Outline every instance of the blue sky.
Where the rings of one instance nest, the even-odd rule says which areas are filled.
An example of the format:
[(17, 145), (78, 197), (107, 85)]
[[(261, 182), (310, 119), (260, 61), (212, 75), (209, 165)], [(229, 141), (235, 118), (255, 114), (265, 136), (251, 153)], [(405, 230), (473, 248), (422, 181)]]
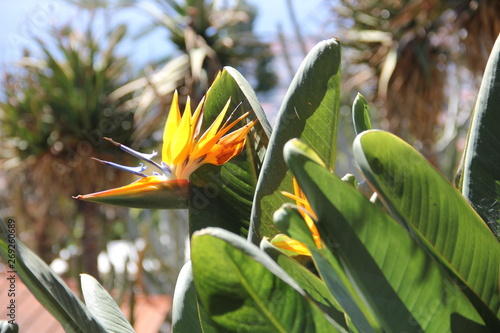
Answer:
[[(10, 66), (21, 56), (23, 47), (33, 46), (33, 36), (38, 36), (52, 24), (58, 22), (61, 18), (77, 20), (79, 15), (69, 10), (64, 0), (0, 0), (0, 64)], [(286, 32), (291, 33), (291, 27), (285, 7), (286, 0), (250, 0), (249, 2), (256, 4), (259, 9), (256, 30), (259, 35), (268, 40), (275, 36), (277, 31), (277, 25), (281, 24)], [(294, 4), (299, 22), (304, 32), (320, 34), (320, 27), (326, 16), (325, 7), (320, 5), (325, 0), (295, 0)], [(162, 36), (154, 34), (147, 39), (141, 40), (138, 44), (134, 42), (134, 50), (127, 50), (132, 52), (139, 62), (145, 61), (161, 54), (165, 54), (165, 46), (157, 40), (163, 40)], [(124, 20), (133, 21), (132, 30), (137, 29), (148, 20), (147, 15), (133, 13), (123, 14)], [(165, 33), (160, 31), (155, 34)], [(160, 38), (155, 40), (156, 36)]]

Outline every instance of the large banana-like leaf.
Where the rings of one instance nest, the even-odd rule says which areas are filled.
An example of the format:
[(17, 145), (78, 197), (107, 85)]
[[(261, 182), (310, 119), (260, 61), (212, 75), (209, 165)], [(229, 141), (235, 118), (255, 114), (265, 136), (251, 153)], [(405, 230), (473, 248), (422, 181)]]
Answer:
[(173, 300), (172, 311), (172, 329), (174, 333), (181, 333), (185, 332), (194, 333), (215, 333), (216, 330), (208, 316), (200, 306), (197, 297), (193, 277), (192, 264), (190, 260), (183, 267), (180, 272), (176, 283)]
[(30, 250), (19, 240), (14, 238), (16, 226), (10, 219), (7, 225), (0, 219), (0, 254), (10, 268), (23, 282), (38, 300), (61, 324), (66, 332), (77, 332), (82, 333), (86, 332), (107, 333), (107, 332), (69, 288), (43, 261)]
[(11, 324), (6, 320), (1, 320), (0, 323), (0, 333), (18, 333), (19, 329), (19, 328), (17, 325)]
[(336, 299), (346, 314), (352, 321), (355, 331), (366, 333), (382, 332), (382, 328), (376, 317), (376, 314), (364, 303), (363, 296), (349, 278), (346, 271), (342, 266), (339, 257), (327, 249), (318, 250), (309, 230), (302, 217), (296, 210), (294, 205), (286, 204), (275, 213), (274, 219), (277, 226), (287, 235), (307, 245), (310, 250), (315, 265), (330, 294)]
[(367, 131), (357, 137), (354, 144), (354, 155), (366, 179), (378, 194), (393, 216), (430, 250), (463, 284), (463, 287), (473, 290), (468, 295), (479, 310), (488, 325), (497, 325), (500, 312), (499, 276), (500, 258), (500, 245), (491, 231), (460, 193), (418, 152), (398, 137), (383, 131)]
[(226, 67), (207, 93), (205, 105), (204, 122), (205, 127), (213, 122), (229, 99), (231, 99), (230, 110), (235, 110), (233, 117), (237, 117), (248, 111), (252, 111), (248, 118), (250, 119), (259, 118), (253, 129), (248, 135), (246, 149), (230, 161), (221, 166), (206, 165), (192, 174), (189, 208), (189, 216), (191, 233), (204, 227), (213, 226), (221, 227), (241, 235), (247, 235), (250, 221), (250, 215), (255, 188), (269, 140), (270, 126), (254, 92), (247, 81), (234, 68)]
[(220, 332), (280, 332), (284, 333), (301, 332), (339, 332), (336, 328), (343, 329), (326, 316), (296, 283), (268, 256), (255, 245), (236, 235), (220, 228), (208, 228), (194, 233), (192, 239), (192, 260), (194, 280), (200, 303), (217, 325)]
[(460, 188), (463, 194), (483, 219), (495, 233), (500, 239), (500, 203), (498, 199), (500, 195), (496, 182), (500, 180), (500, 138), (499, 134), (500, 124), (500, 35), (494, 46), (487, 64), (476, 104), (473, 113), (461, 170)]
[(314, 210), (318, 219), (316, 224), (321, 236), (323, 249), (319, 250), (314, 247), (311, 251), (320, 252), (329, 251), (338, 256), (345, 271), (364, 299), (368, 308), (375, 314), (380, 326), (384, 331), (397, 332), (415, 332), (421, 330), (428, 332), (484, 332), (488, 331), (478, 313), (447, 271), (397, 222), (352, 187), (307, 156), (297, 143), (292, 142), (285, 147), (285, 158)]
[(327, 287), (321, 279), (304, 266), (281, 251), (264, 238), (263, 239), (260, 245), (261, 249), (277, 262), (280, 267), (296, 281), (299, 285), (316, 303), (322, 310), (343, 327), (347, 330), (349, 329), (347, 325), (345, 315), (337, 302), (329, 292)]
[(286, 142), (293, 138), (299, 138), (308, 144), (315, 147), (321, 158), (332, 168), (334, 168), (337, 133), (337, 127), (340, 98), (340, 43), (335, 39), (328, 39), (315, 46), (306, 57), (294, 78), (286, 95), (278, 115), (275, 127), (263, 166), (263, 171), (258, 183), (252, 213), (252, 223), (249, 237), (254, 243), (258, 244), (263, 236), (273, 237), (278, 231), (273, 223), (273, 214), (287, 199), (279, 193), (283, 190), (292, 192), (292, 176), (287, 170), (283, 157), (283, 148)]
[(87, 308), (93, 315), (109, 332), (118, 333), (135, 333), (135, 331), (121, 311), (119, 307), (114, 300), (96, 279), (89, 275), (85, 274), (81, 274), (81, 279), (82, 291)]
[[(248, 118), (253, 119), (258, 117), (258, 121), (248, 136), (245, 150), (229, 162), (221, 166), (206, 165), (194, 173), (191, 178), (189, 205), (189, 215), (190, 233), (210, 226), (214, 226), (226, 229), (237, 234), (247, 236), (253, 197), (262, 162), (268, 145), (271, 128), (252, 88), (239, 72), (230, 67), (226, 67), (212, 85), (206, 96), (204, 119), (202, 131), (217, 117), (229, 99), (231, 99), (230, 110), (235, 110), (231, 117), (237, 117), (248, 111), (252, 111)], [(212, 329), (210, 321), (205, 318), (203, 309), (200, 309), (192, 281), (183, 281), (189, 284), (184, 291), (178, 290), (179, 297), (189, 297), (190, 306), (198, 309), (196, 327), (205, 332)], [(177, 331), (181, 330), (189, 319), (180, 318), (176, 323)], [(181, 308), (173, 311), (183, 311)], [(178, 307), (179, 303), (173, 305)]]

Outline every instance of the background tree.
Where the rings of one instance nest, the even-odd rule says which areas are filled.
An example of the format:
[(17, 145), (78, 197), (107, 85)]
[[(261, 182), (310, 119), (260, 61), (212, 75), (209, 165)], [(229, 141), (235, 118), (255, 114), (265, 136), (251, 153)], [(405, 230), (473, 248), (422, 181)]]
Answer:
[[(465, 1), (457, 0), (453, 1), (419, 0), (414, 1), (370, 0), (353, 1), (349, 0), (342, 0), (331, 4), (337, 25), (344, 28), (342, 40), (348, 46), (352, 47), (352, 56), (349, 61), (362, 66), (356, 66), (349, 74), (352, 78), (348, 83), (347, 91), (354, 87), (364, 92), (378, 109), (381, 118), (387, 117), (384, 127), (412, 142), (435, 164), (439, 163), (435, 149), (443, 150), (446, 144), (436, 144), (441, 138), (450, 136), (445, 129), (447, 123), (453, 126), (451, 138), (457, 138), (456, 130), (464, 125), (453, 113), (453, 104), (462, 98), (458, 92), (463, 91), (464, 87), (470, 89), (478, 80), (471, 85), (471, 79), (483, 72), (487, 58), (500, 31), (500, 2), (493, 0)], [(451, 111), (444, 122), (443, 118), (447, 110)], [(456, 157), (452, 163), (452, 169), (456, 164)], [(457, 82), (462, 82), (461, 86), (457, 88)], [(466, 67), (470, 72), (464, 73)]]
[(24, 227), (30, 240), (43, 258), (49, 262), (56, 256), (58, 249), (80, 238), (83, 270), (97, 275), (97, 257), (102, 248), (103, 218), (97, 206), (73, 201), (70, 196), (90, 190), (96, 190), (105, 184), (120, 184), (124, 177), (112, 170), (103, 171), (100, 165), (90, 160), (91, 156), (105, 159), (117, 152), (114, 148), (102, 143), (102, 136), (111, 136), (126, 143), (134, 128), (132, 109), (118, 109), (119, 105), (131, 96), (123, 96), (121, 100), (111, 101), (107, 96), (126, 81), (128, 64), (126, 58), (116, 56), (116, 50), (126, 31), (124, 26), (120, 26), (98, 39), (90, 25), (85, 32), (80, 32), (67, 25), (60, 28), (54, 28), (46, 38), (37, 40), (39, 57), (32, 57), (27, 53), (20, 63), (20, 68), (5, 74), (4, 85), (5, 95), (0, 105), (2, 134), (3, 167), (8, 169), (7, 179), (11, 190), (14, 213), (22, 221), (29, 221)]
[[(74, 268), (75, 272), (85, 271), (97, 277), (97, 257), (109, 240), (126, 234), (133, 244), (141, 240), (148, 240), (146, 248), (139, 246), (136, 250), (141, 253), (136, 281), (142, 289), (157, 292), (170, 292), (185, 255), (180, 244), (187, 236), (187, 228), (178, 228), (168, 223), (181, 223), (182, 213), (131, 212), (133, 216), (140, 216), (141, 226), (128, 223), (129, 211), (104, 208), (71, 200), (71, 196), (125, 184), (125, 174), (92, 161), (90, 157), (127, 164), (136, 162), (124, 160), (116, 147), (102, 140), (105, 135), (134, 148), (157, 147), (161, 139), (155, 134), (164, 122), (173, 90), (178, 89), (184, 97), (188, 94), (199, 99), (223, 65), (232, 65), (244, 72), (254, 73), (252, 81), (258, 89), (270, 89), (277, 81), (270, 64), (272, 57), (269, 45), (259, 41), (252, 31), (256, 10), (244, 2), (226, 3), (221, 6), (209, 1), (148, 1), (150, 7), (145, 7), (146, 1), (99, 0), (65, 1), (80, 8), (79, 20), (52, 31), (36, 41), (38, 47), (20, 61), (20, 67), (5, 74), (4, 86), (5, 94), (1, 106), (3, 146), (3, 167), (8, 169), (10, 203), (4, 205), (15, 207), (14, 215), (25, 221), (34, 222), (24, 226), (25, 236), (45, 261), (52, 262), (62, 248), (73, 245), (84, 264), (83, 268)], [(165, 50), (165, 60), (137, 70), (126, 56), (118, 56), (124, 43), (138, 41), (127, 37), (125, 26), (117, 26), (111, 14), (127, 6), (140, 6), (155, 16), (155, 23), (146, 29), (169, 29), (171, 42), (178, 51)], [(161, 275), (143, 271), (142, 262), (156, 261), (161, 257)], [(176, 265), (165, 253), (173, 244), (178, 257)], [(90, 182), (86, 180), (89, 174), (100, 174)], [(169, 245), (159, 236), (169, 234)], [(105, 33), (96, 32), (104, 27)], [(122, 158), (110, 157), (111, 153)]]
[(277, 77), (272, 64), (273, 56), (269, 44), (260, 41), (253, 31), (257, 10), (246, 1), (230, 1), (226, 2), (195, 0), (180, 1), (172, 0), (135, 0), (133, 5), (148, 12), (155, 21), (144, 29), (144, 34), (157, 29), (166, 29), (176, 52), (168, 57), (166, 61), (154, 64), (150, 70), (146, 69), (143, 76), (125, 85), (110, 96), (114, 98), (120, 98), (127, 93), (134, 93), (134, 97), (131, 101), (136, 109), (135, 116), (137, 121), (148, 119), (133, 138), (139, 141), (145, 139), (157, 130), (169, 108), (173, 91), (179, 89), (181, 104), (185, 102), (186, 96), (190, 96), (193, 103), (197, 103), (209, 87), (218, 71), (224, 66), (233, 66), (246, 75), (257, 91), (269, 90), (277, 84)]

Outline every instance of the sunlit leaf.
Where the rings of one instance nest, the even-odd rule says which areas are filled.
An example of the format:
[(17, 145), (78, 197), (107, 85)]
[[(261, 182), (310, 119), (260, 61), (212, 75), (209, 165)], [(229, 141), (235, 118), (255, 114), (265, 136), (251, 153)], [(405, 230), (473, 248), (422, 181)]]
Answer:
[(500, 202), (498, 198), (500, 194), (495, 183), (500, 180), (500, 138), (499, 134), (500, 126), (499, 106), (500, 102), (500, 35), (493, 48), (484, 73), (480, 90), (473, 113), (461, 170), (460, 188), (463, 194), (483, 219), (500, 239)]
[(299, 285), (316, 303), (321, 309), (344, 328), (348, 330), (345, 316), (339, 305), (329, 292), (324, 282), (316, 275), (296, 260), (283, 253), (282, 250), (275, 247), (264, 238), (260, 245), (261, 249), (277, 262), (280, 267), (296, 281)]
[(377, 319), (375, 313), (363, 302), (363, 297), (349, 278), (346, 271), (340, 262), (340, 258), (326, 249), (318, 251), (310, 233), (302, 217), (291, 204), (286, 204), (275, 213), (274, 218), (276, 224), (282, 231), (291, 237), (307, 245), (311, 253), (315, 265), (331, 296), (336, 299), (343, 310), (352, 320), (354, 325), (359, 332), (369, 333), (372, 332), (381, 332), (381, 326)]
[(464, 288), (473, 290), (468, 295), (489, 326), (500, 324), (497, 317), (500, 311), (499, 277), (500, 257), (500, 245), (491, 231), (460, 193), (418, 152), (398, 137), (386, 132), (373, 130), (365, 132), (356, 138), (354, 145), (355, 158), (369, 183), (375, 190), (394, 217), (428, 248), (445, 267), (455, 274)]
[(372, 126), (370, 118), (370, 111), (368, 103), (364, 97), (364, 96), (358, 93), (353, 103), (352, 110), (353, 118), (353, 122), (355, 129), (356, 134), (360, 134), (362, 132), (366, 130), (372, 129)]
[(7, 321), (6, 320), (2, 320), (1, 322), (0, 320), (0, 333), (18, 333), (19, 329), (20, 328), (16, 325), (11, 324)]
[[(460, 288), (448, 273), (403, 227), (351, 186), (311, 159), (296, 145), (291, 142), (285, 148), (285, 157), (300, 185), (306, 195), (318, 218), (317, 225), (325, 248), (312, 250), (320, 253), (328, 251), (340, 258), (341, 265), (366, 302), (365, 306), (373, 311), (382, 330), (396, 332), (421, 330), (427, 332), (445, 332), (449, 331), (472, 332), (488, 332), (481, 318)], [(354, 323), (356, 318), (351, 316)]]
[(272, 237), (278, 232), (272, 221), (273, 212), (288, 201), (279, 191), (292, 191), (292, 178), (285, 165), (283, 157), (283, 148), (286, 142), (293, 138), (299, 138), (309, 145), (314, 147), (321, 159), (325, 161), (329, 167), (333, 168), (335, 161), (335, 157), (340, 94), (340, 44), (335, 38), (321, 42), (312, 49), (303, 62), (289, 88), (279, 112), (269, 146), (269, 150), (264, 161), (262, 176), (259, 180), (252, 215), (252, 222), (250, 238), (254, 243), (259, 243), (263, 236)]
[(135, 333), (133, 328), (125, 317), (116, 303), (113, 299), (96, 279), (87, 274), (81, 274), (81, 280), (82, 290), (86, 306), (93, 315), (109, 332), (120, 333)]
[(4, 259), (8, 266), (12, 265), (11, 269), (15, 271), (18, 276), (42, 305), (58, 320), (67, 332), (86, 332), (107, 333), (106, 329), (101, 326), (78, 298), (74, 294), (58, 275), (54, 272), (37, 256), (30, 250), (19, 240), (11, 237), (17, 226), (10, 227), (16, 222), (9, 220), (7, 224), (0, 220), (0, 254)]
[(184, 265), (179, 274), (176, 284), (173, 298), (172, 313), (172, 328), (174, 333), (181, 333), (185, 332), (196, 333), (201, 332), (205, 333), (216, 332), (210, 319), (203, 309), (199, 307), (193, 278), (192, 265), (191, 260)]
[(340, 327), (332, 321), (328, 320), (316, 305), (296, 283), (268, 256), (256, 246), (237, 236), (223, 229), (215, 228), (208, 228), (194, 233), (192, 240), (192, 260), (195, 283), (200, 302), (217, 325), (219, 330), (225, 332), (281, 332), (285, 333), (300, 332), (337, 332)]

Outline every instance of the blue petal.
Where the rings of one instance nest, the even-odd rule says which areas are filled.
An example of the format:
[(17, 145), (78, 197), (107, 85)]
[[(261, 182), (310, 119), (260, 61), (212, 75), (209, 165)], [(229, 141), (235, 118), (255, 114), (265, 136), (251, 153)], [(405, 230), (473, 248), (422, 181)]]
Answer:
[(122, 165), (112, 162), (102, 160), (95, 158), (91, 158), (99, 162), (110, 166), (118, 169), (124, 171), (143, 177), (147, 177), (147, 175), (141, 172), (146, 171), (147, 167), (140, 163), (140, 166), (134, 167), (126, 166)]
[(161, 163), (161, 167), (163, 171), (167, 173), (172, 174), (172, 172), (170, 168), (166, 163), (162, 161)]
[(152, 164), (162, 171), (163, 172), (166, 170), (159, 164), (153, 160), (151, 159), (154, 157), (158, 154), (155, 150), (151, 154), (147, 154), (136, 151), (131, 148), (128, 147), (109, 138), (103, 138), (109, 141), (119, 147), (120, 149), (137, 158)]

